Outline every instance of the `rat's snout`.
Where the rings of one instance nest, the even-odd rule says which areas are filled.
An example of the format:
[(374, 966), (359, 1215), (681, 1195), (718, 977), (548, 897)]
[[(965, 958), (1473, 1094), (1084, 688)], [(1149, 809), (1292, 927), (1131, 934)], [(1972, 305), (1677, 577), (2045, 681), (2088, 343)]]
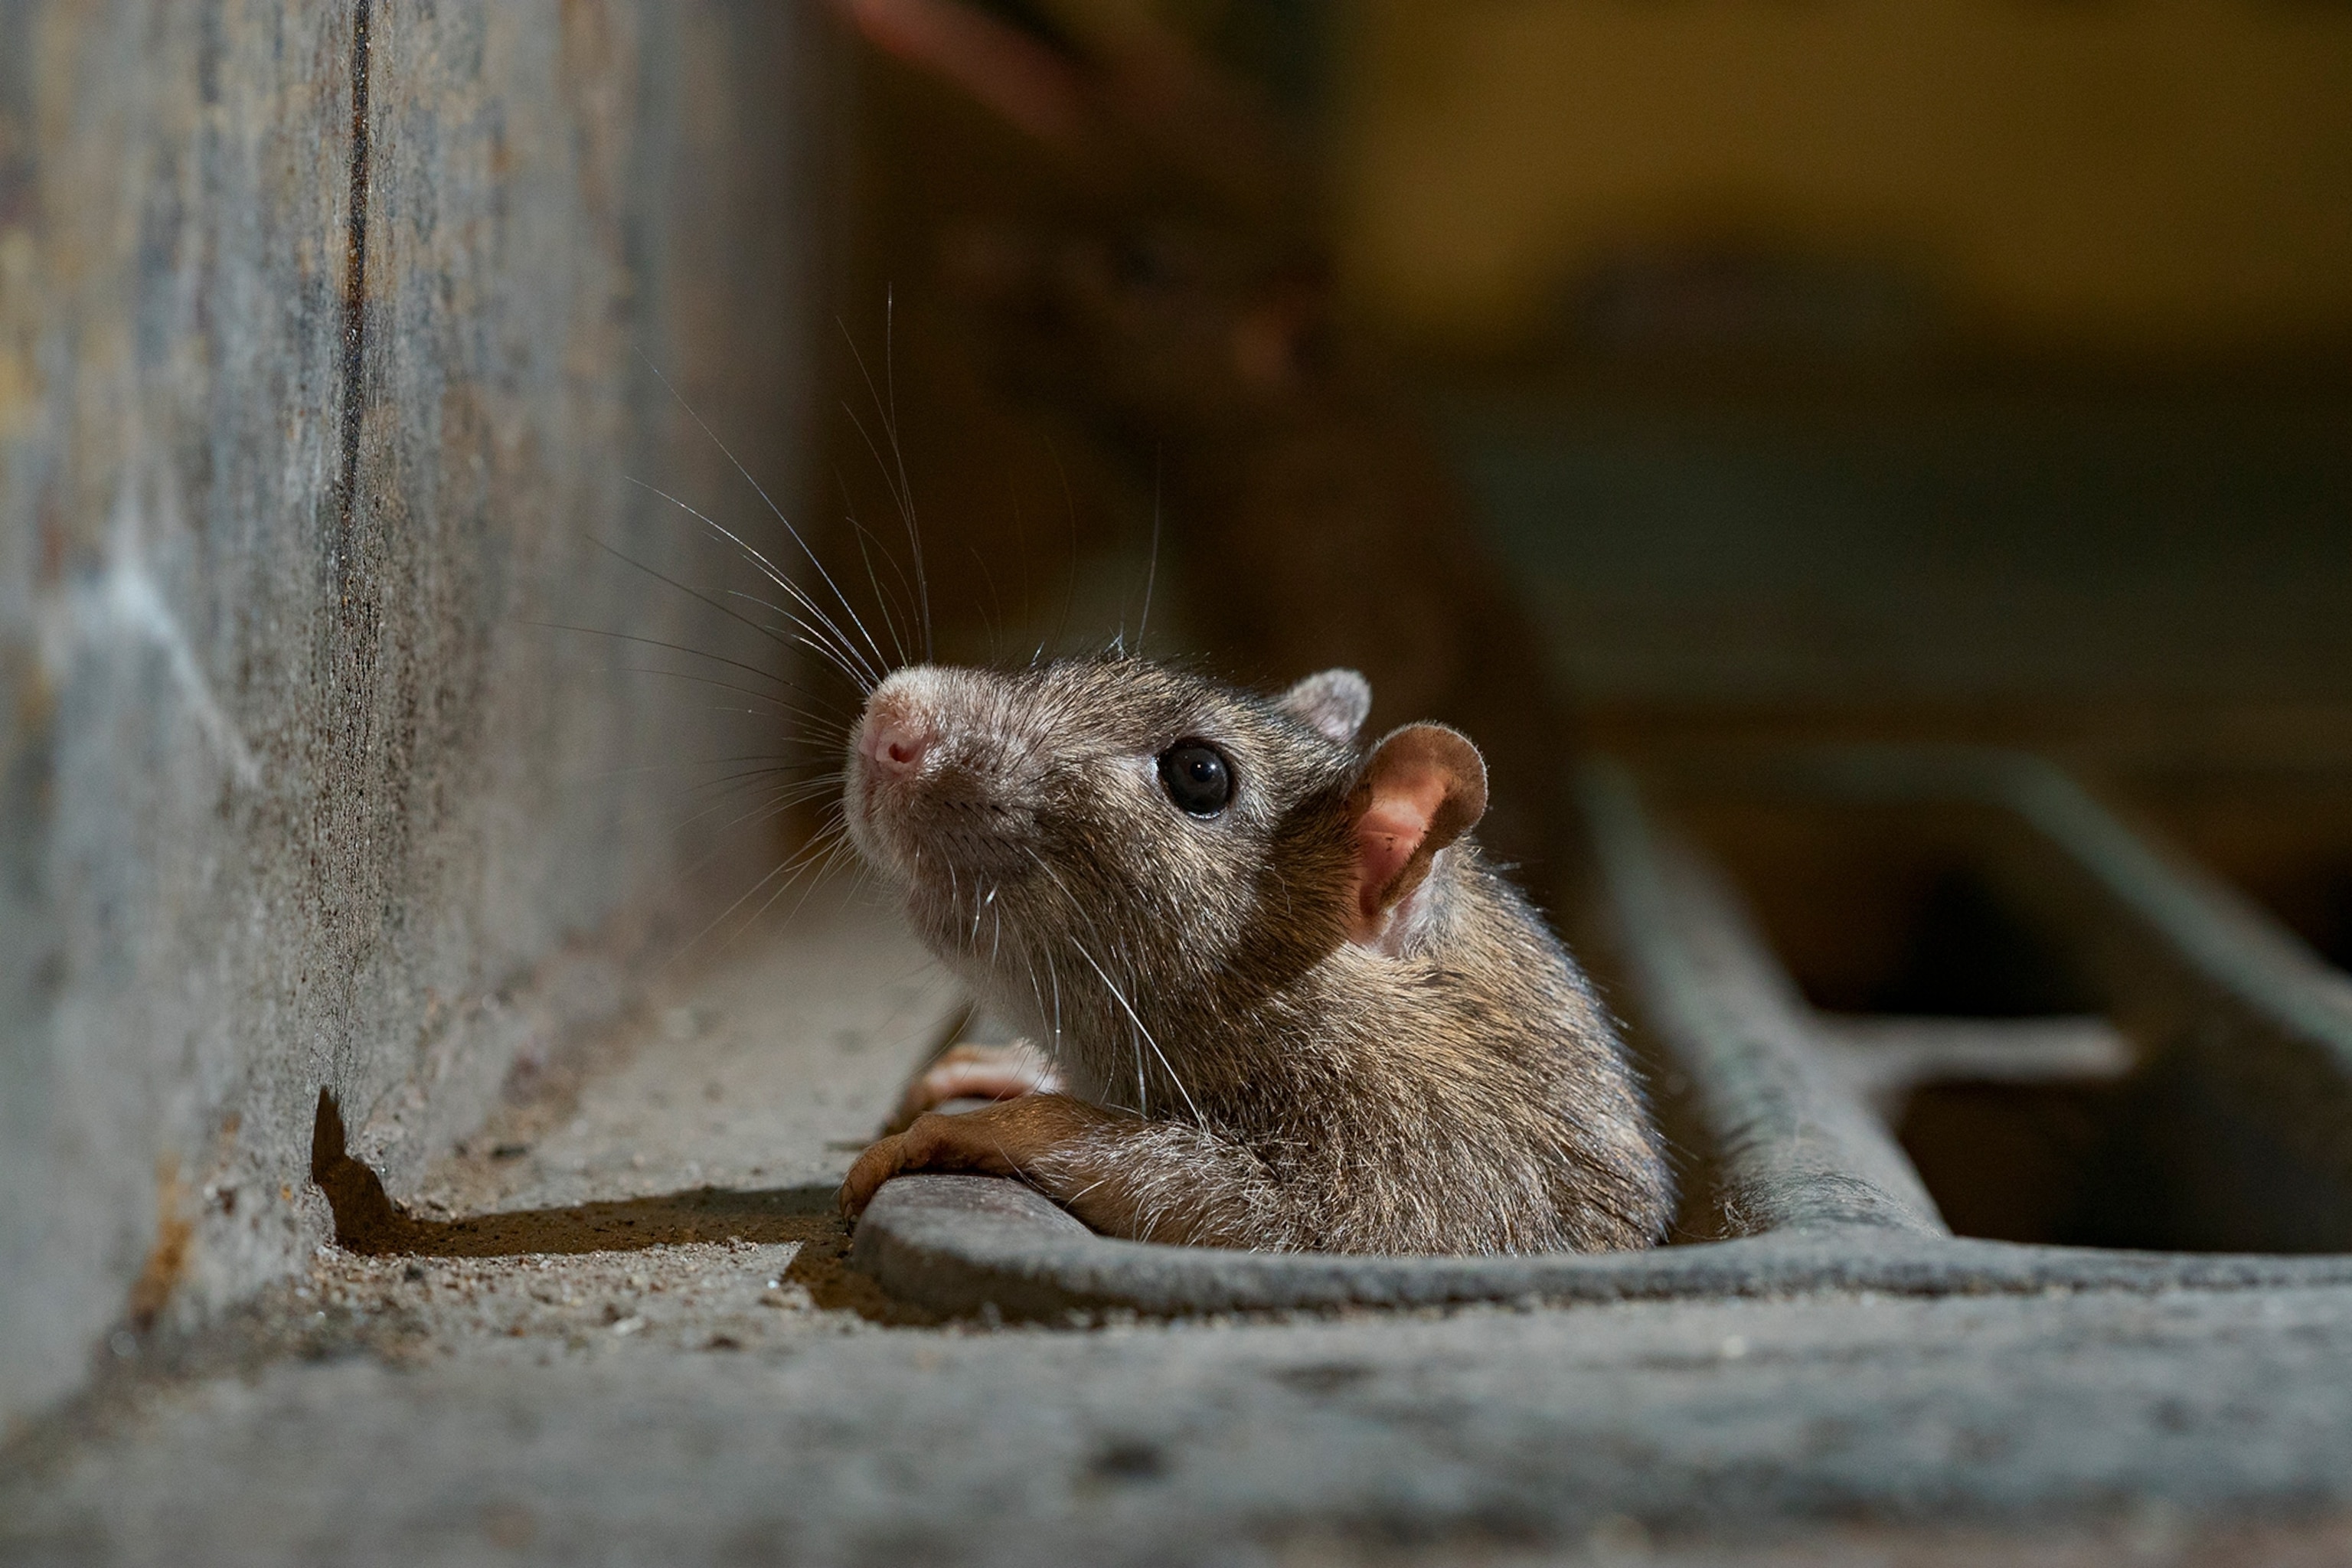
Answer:
[(979, 863), (1012, 854), (1005, 842), (1013, 810), (1007, 804), (1003, 751), (987, 724), (992, 679), (978, 672), (919, 666), (896, 670), (870, 694), (848, 748), (849, 778), (845, 788), (845, 819), (851, 838), (868, 863), (919, 888), (929, 876), (957, 889)]
[(937, 735), (929, 716), (896, 702), (886, 707), (878, 705), (867, 715), (859, 738), (859, 748), (866, 763), (878, 775), (904, 777), (916, 773)]

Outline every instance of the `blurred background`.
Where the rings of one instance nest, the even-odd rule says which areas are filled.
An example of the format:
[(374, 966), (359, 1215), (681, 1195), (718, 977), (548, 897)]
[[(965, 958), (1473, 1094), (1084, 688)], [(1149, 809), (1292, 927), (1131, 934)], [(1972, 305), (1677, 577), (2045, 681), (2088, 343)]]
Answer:
[[(16, 872), (0, 883), (0, 1321), (32, 1325), (0, 1367), (0, 1407), (21, 1408), (75, 1375), (67, 1353), (134, 1288), (134, 1327), (233, 1301), (328, 1232), (304, 1173), (322, 1091), (396, 1195), (590, 1020), (619, 1016), (683, 947), (705, 955), (797, 906), (786, 851), (824, 819), (845, 692), (733, 613), (751, 574), (667, 497), (710, 512), (788, 564), (795, 548), (711, 437), (717, 432), (911, 656), (1005, 660), (1118, 641), (1255, 683), (1349, 664), (1372, 677), (1376, 725), (1447, 719), (1482, 745), (1496, 783), (1483, 837), (1564, 922), (1586, 910), (1573, 763), (1601, 752), (1726, 777), (1733, 753), (1825, 739), (1991, 741), (2045, 753), (2340, 965), (2352, 931), (2352, 8), (2321, 0), (922, 0), (652, 7), (614, 3), (529, 9), (0, 6), (0, 818)], [(1707, 839), (1818, 1006), (2000, 1012), (2070, 991), (1986, 981), (2032, 932), (1929, 836), (1850, 853), (1747, 820)]]
[[(1442, 457), (1491, 563), (1529, 611), (1553, 677), (1587, 731), (1803, 722), (2150, 742), (2221, 723), (2237, 743), (2340, 743), (2352, 673), (2342, 614), (2352, 602), (2352, 9), (2315, 0), (1517, 0), (1507, 4), (1034, 0), (965, 8), (970, 33), (924, 31), (960, 8), (887, 3), (847, 7), (876, 47), (857, 56), (856, 234), (843, 316), (870, 348), (886, 289), (898, 301), (900, 416), (932, 531), (971, 535), (933, 552), (944, 636), (984, 654), (1012, 574), (1063, 571), (1075, 536), (1092, 631), (1134, 607), (1155, 505), (1178, 567), (1167, 636), (1237, 632), (1190, 602), (1233, 589), (1181, 559), (1220, 525), (1199, 515), (1208, 487), (1171, 478), (1203, 438), (1163, 409), (1131, 414), (1107, 442), (1100, 385), (1004, 370), (1082, 313), (973, 288), (973, 232), (1092, 235), (1113, 253), (1110, 287), (1228, 295), (1223, 310), (1188, 304), (1204, 333), (1290, 289), (1368, 386)], [(1156, 261), (1169, 230), (1214, 237), (1215, 263)], [(997, 579), (967, 583), (977, 550)]]

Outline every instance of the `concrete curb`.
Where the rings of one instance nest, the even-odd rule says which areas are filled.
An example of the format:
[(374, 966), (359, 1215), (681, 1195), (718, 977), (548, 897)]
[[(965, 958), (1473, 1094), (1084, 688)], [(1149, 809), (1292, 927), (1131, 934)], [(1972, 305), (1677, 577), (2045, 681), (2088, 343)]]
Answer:
[(1620, 1254), (1440, 1258), (1255, 1253), (1137, 1243), (1096, 1236), (1040, 1194), (1014, 1182), (991, 1177), (919, 1173), (888, 1183), (859, 1224), (850, 1262), (895, 1294), (950, 1312), (985, 1310), (1032, 1321), (1122, 1309), (1147, 1315), (1455, 1306), (1481, 1302), (1537, 1304), (1686, 1298), (1776, 1297), (1822, 1291), (1875, 1290), (1895, 1295), (2030, 1294), (2056, 1290), (2226, 1289), (2352, 1284), (2352, 1256), (2179, 1255), (2027, 1246), (1956, 1238), (1924, 1240), (1891, 1229), (1849, 1226)]

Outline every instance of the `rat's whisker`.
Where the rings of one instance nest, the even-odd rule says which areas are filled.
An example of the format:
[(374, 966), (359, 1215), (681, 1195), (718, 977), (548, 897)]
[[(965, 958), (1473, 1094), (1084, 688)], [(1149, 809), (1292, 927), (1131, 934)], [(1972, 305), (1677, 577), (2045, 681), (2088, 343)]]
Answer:
[(1056, 968), (1053, 962), (1052, 951), (1049, 945), (1044, 952), (1053, 994), (1052, 1023), (1055, 1053), (1058, 1059), (1068, 1060), (1065, 1051), (1062, 1007), (1062, 994)]
[[(855, 663), (873, 675), (873, 683), (878, 683), (878, 674), (866, 661), (848, 635), (809, 595), (734, 532), (688, 502), (656, 487), (630, 477), (627, 482), (666, 501), (694, 518), (707, 528), (734, 545), (758, 567), (768, 579), (804, 608), (813, 620), (821, 625), (838, 645), (838, 656), (845, 663)], [(695, 590), (631, 561), (648, 573), (741, 622), (772, 637), (776, 634), (708, 599)], [(871, 684), (856, 676), (852, 676), (864, 690), (871, 690)], [(853, 621), (857, 622), (854, 609), (849, 609), (845, 598), (844, 604)], [(877, 660), (882, 658), (877, 644), (874, 648)], [(826, 583), (832, 586), (829, 575)]]
[(911, 602), (913, 590), (898, 561), (857, 516), (855, 506), (849, 502), (846, 477), (836, 473), (836, 481), (844, 493), (844, 521), (850, 526), (880, 616), (890, 637), (899, 667), (908, 662), (908, 652), (898, 620), (896, 598), (881, 584), (873, 558), (878, 550)]
[[(843, 593), (820, 559), (774, 500), (666, 375), (640, 351), (639, 358), (753, 490), (816, 571), (861, 631), (865, 630), (846, 595)], [(780, 581), (784, 575), (767, 562), (766, 558), (739, 540), (735, 542)], [(719, 531), (732, 540), (734, 536), (722, 528)], [(874, 650), (878, 660), (881, 657), (877, 644)]]
[(1085, 947), (1073, 940), (1072, 945), (1095, 971), (1152, 1051), (1185, 1101), (1196, 1125), (1206, 1125), (1188, 1089), (1126, 995)]
[[(820, 796), (832, 787), (829, 784), (790, 788), (765, 798), (759, 805), (730, 820), (718, 826), (713, 831), (723, 834), (755, 821), (770, 820), (806, 800)], [(747, 784), (739, 784), (735, 790), (722, 794), (722, 796), (677, 824), (677, 830), (692, 826), (701, 819), (725, 809), (731, 804), (724, 794), (736, 794), (751, 786)]]
[(1056, 445), (1049, 438), (1045, 446), (1054, 463), (1065, 500), (1065, 512), (1067, 530), (1067, 544), (1065, 600), (1052, 644), (1057, 650), (1066, 647), (1070, 619), (1074, 610), (1079, 551), (1078, 521), (1075, 500), (1068, 475)]
[(738, 934), (759, 918), (791, 885), (818, 863), (821, 849), (833, 847), (838, 826), (830, 824), (793, 855), (783, 859), (720, 911), (668, 961), (674, 964), (691, 952), (770, 883), (783, 879), (776, 894), (770, 897), (738, 931)]
[[(666, 885), (666, 891), (672, 891), (688, 881), (733, 847), (724, 837), (743, 823), (740, 820), (709, 830), (719, 841), (713, 847), (681, 868)], [(722, 799), (692, 814), (686, 820), (671, 824), (671, 831), (681, 831), (701, 818), (730, 804)], [(812, 843), (824, 837), (823, 829), (810, 839)], [(788, 802), (785, 810), (800, 802)], [(820, 790), (815, 793), (820, 795), (826, 792)]]
[(794, 881), (804, 881), (801, 901), (783, 918), (787, 923), (794, 919), (831, 868), (842, 846), (835, 842), (827, 846), (824, 855), (780, 885), (774, 893), (746, 919), (738, 932), (739, 936), (759, 921), (790, 889)]
[[(606, 629), (524, 619), (520, 623), (540, 628), (564, 631), (662, 648), (728, 666), (797, 693), (838, 713), (845, 712), (837, 705), (779, 675), (744, 662), (688, 646)], [(798, 714), (800, 710), (787, 710)]]
[[(915, 568), (916, 614), (921, 624), (925, 661), (929, 662), (931, 657), (930, 623), (927, 578), (910, 498), (898, 489), (898, 481), (891, 478), (890, 468), (876, 440), (854, 409), (844, 404), (844, 411), (884, 476), (885, 486), (900, 515), (909, 540)], [(896, 437), (888, 437), (895, 450)]]
[(772, 704), (768, 710), (724, 709), (717, 710), (748, 712), (769, 718), (792, 718), (801, 720), (812, 727), (804, 734), (824, 739), (811, 739), (803, 743), (845, 744), (848, 728), (843, 721), (793, 705), (761, 692), (733, 683), (683, 671), (668, 670), (653, 667), (609, 666), (604, 668), (614, 673), (645, 675), (677, 679), (733, 691), (752, 700)]
[(817, 626), (789, 609), (738, 589), (719, 590), (724, 596), (744, 600), (782, 617), (787, 626), (763, 628), (776, 633), (787, 628), (794, 634), (793, 640), (816, 651), (854, 683), (869, 691), (882, 679), (879, 671), (870, 668), (862, 654), (830, 638), (837, 637), (833, 628)]
[(1156, 572), (1161, 535), (1162, 475), (1164, 468), (1164, 450), (1155, 451), (1152, 523), (1144, 595), (1136, 637), (1136, 648), (1139, 655), (1143, 652), (1156, 580)]
[(740, 589), (723, 588), (716, 590), (724, 596), (745, 601), (782, 618), (792, 629), (810, 637), (836, 639), (828, 645), (835, 654), (856, 659), (863, 672), (872, 676), (880, 674), (857, 648), (838, 640), (837, 628), (812, 621), (799, 612)]
[[(806, 764), (802, 762), (745, 770), (699, 782), (689, 787), (698, 792), (726, 792), (739, 786), (788, 775)], [(812, 795), (837, 787), (843, 776), (839, 770), (834, 770), (790, 781), (788, 788)]]
[(925, 662), (932, 658), (932, 629), (927, 575), (910, 482), (908, 477), (895, 415), (895, 375), (893, 361), (895, 324), (895, 297), (886, 292), (886, 329), (885, 370), (890, 390), (887, 398), (876, 385), (863, 355), (844, 327), (852, 357), (882, 418), (893, 461), (887, 463), (854, 410), (844, 408), (873, 455), (898, 509), (909, 538), (921, 623)]
[[(802, 766), (814, 758), (797, 761), (782, 753), (748, 753), (731, 756), (682, 759), (671, 762), (630, 764), (571, 776), (568, 782), (574, 784), (583, 784), (622, 777), (646, 773), (673, 772), (690, 768), (730, 765), (740, 763), (764, 762)], [(786, 736), (777, 743), (790, 745), (814, 744)], [(820, 748), (820, 754), (829, 753), (835, 747)], [(740, 710), (719, 710), (723, 711), (751, 711)], [(699, 789), (701, 784), (688, 786)]]
[[(793, 641), (771, 628), (762, 626), (728, 606), (663, 574), (599, 540), (591, 542), (621, 561), (782, 646), (793, 647)], [(853, 673), (850, 678), (862, 692), (870, 690), (871, 687)]]

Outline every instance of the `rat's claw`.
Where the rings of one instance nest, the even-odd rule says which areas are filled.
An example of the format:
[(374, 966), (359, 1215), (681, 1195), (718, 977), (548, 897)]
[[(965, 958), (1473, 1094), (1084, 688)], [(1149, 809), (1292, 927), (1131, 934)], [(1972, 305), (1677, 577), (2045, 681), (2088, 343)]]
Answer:
[(839, 1191), (838, 1203), (844, 1217), (854, 1221), (860, 1216), (882, 1184), (907, 1167), (904, 1133), (883, 1137), (862, 1152), (848, 1173)]
[(966, 1117), (927, 1113), (917, 1117), (906, 1131), (879, 1139), (861, 1154), (845, 1179), (839, 1197), (845, 1217), (855, 1219), (861, 1215), (880, 1186), (893, 1176), (926, 1168), (982, 1171), (997, 1174), (1011, 1173), (1011, 1167), (992, 1142), (969, 1136), (978, 1129), (965, 1126)]

